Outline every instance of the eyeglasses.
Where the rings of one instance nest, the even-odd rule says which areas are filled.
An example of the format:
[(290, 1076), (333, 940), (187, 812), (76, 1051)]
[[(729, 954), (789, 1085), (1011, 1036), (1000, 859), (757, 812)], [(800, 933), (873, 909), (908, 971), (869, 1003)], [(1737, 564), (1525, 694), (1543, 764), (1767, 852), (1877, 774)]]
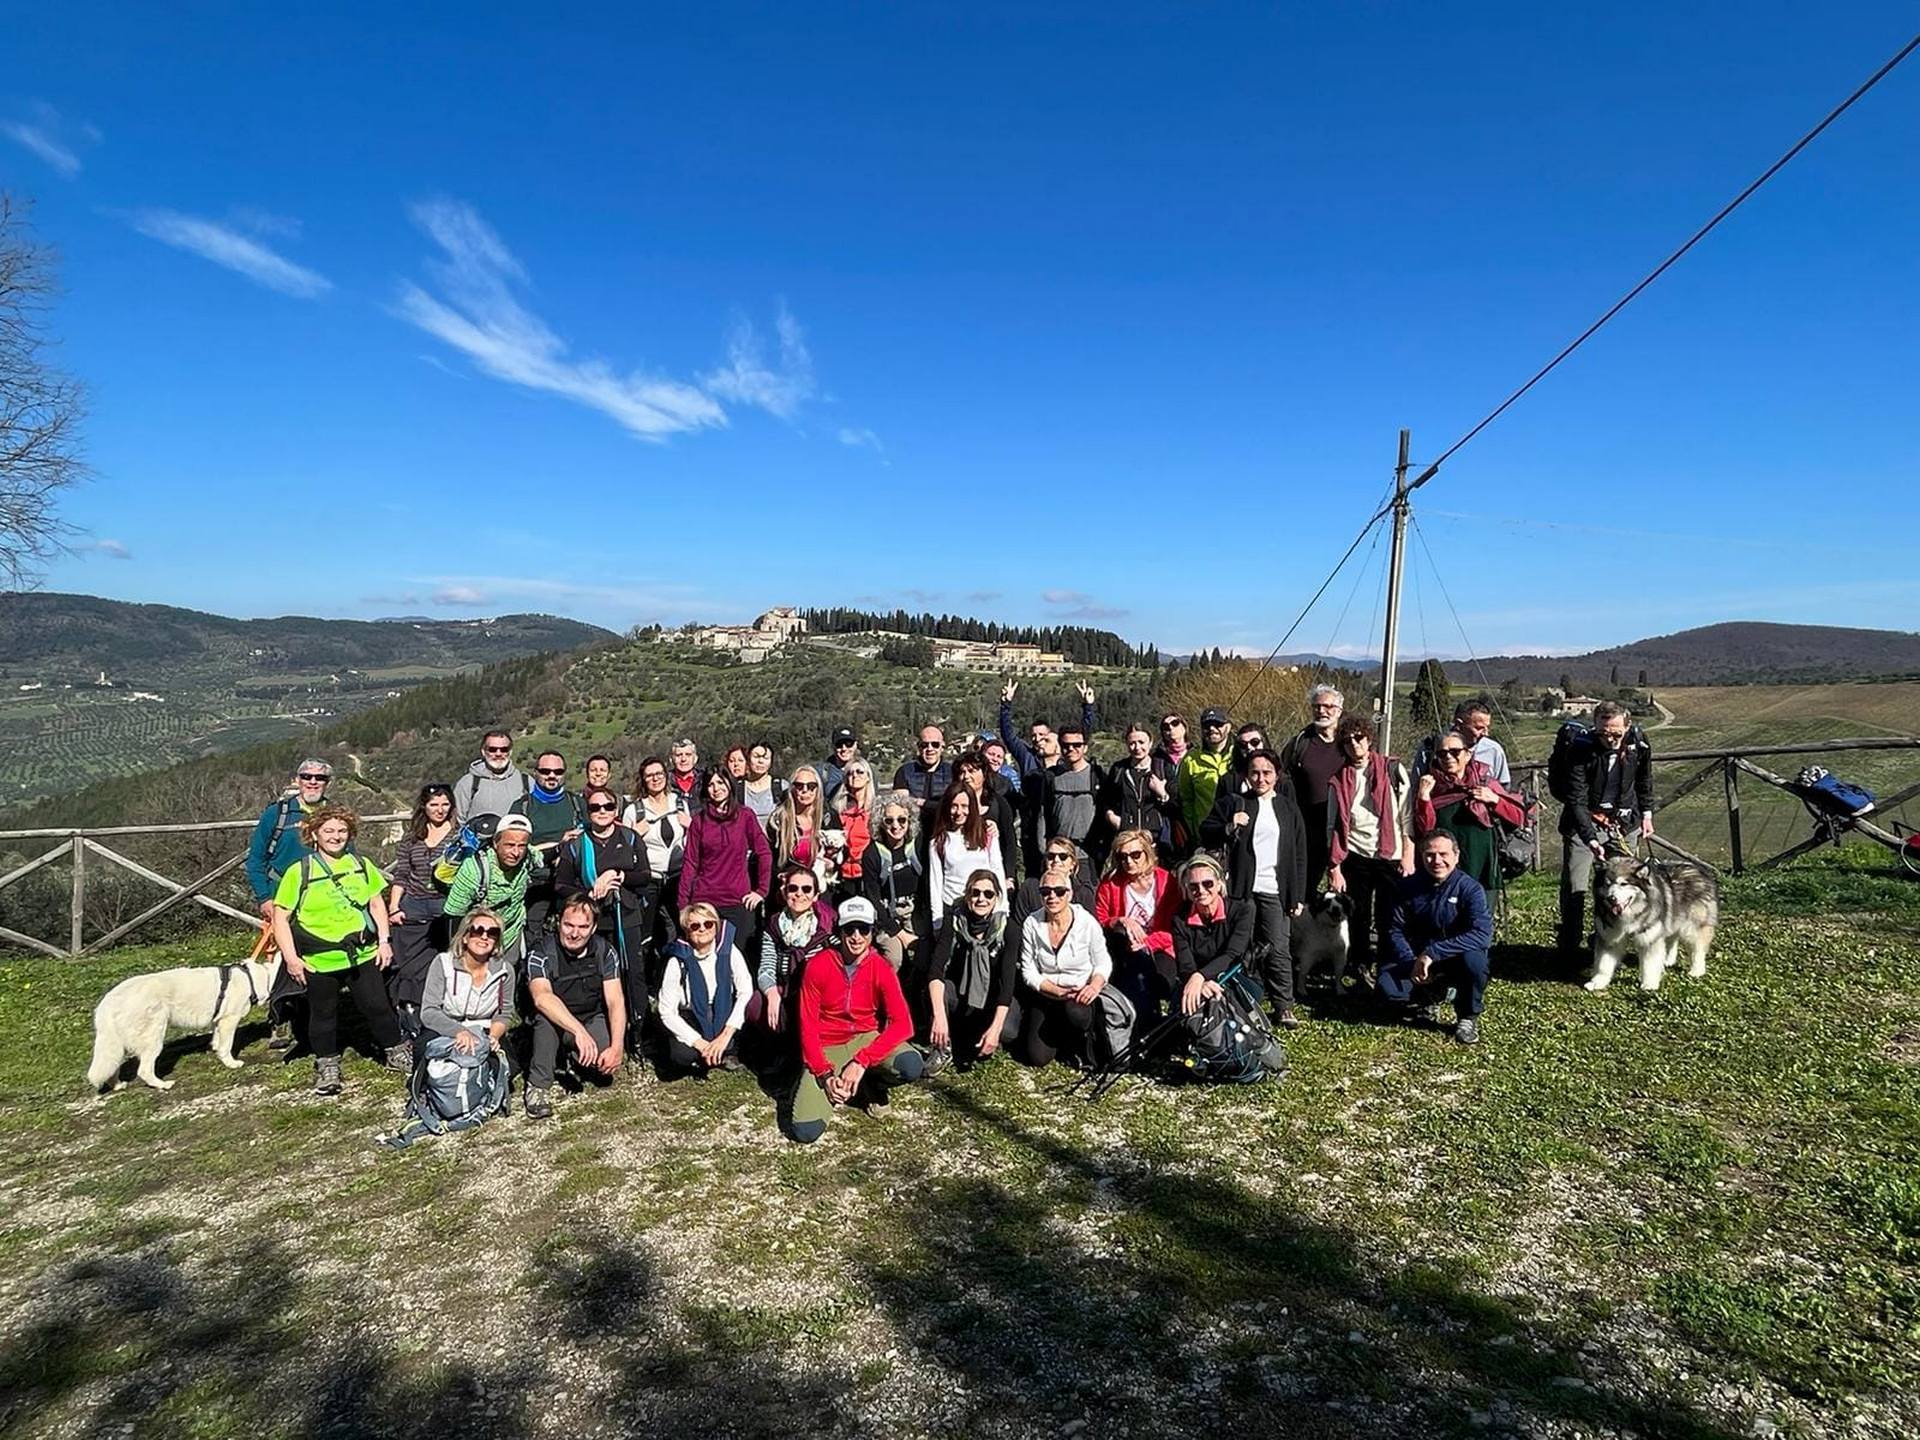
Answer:
[(944, 748), (944, 741), (921, 741), (918, 748), (924, 751), (931, 750), (940, 750)]
[(542, 776), (564, 776), (566, 772), (566, 767), (536, 767), (536, 773)]
[(870, 934), (873, 927), (865, 921), (849, 921), (839, 925), (839, 930), (843, 933), (851, 933)]
[(298, 774), (297, 779), (302, 783), (325, 783), (331, 778), (327, 775), (313, 774)]
[(1146, 858), (1147, 852), (1142, 849), (1135, 848), (1119, 852), (1120, 858), (1124, 860), (1140, 860)]
[(713, 930), (716, 928), (716, 923), (709, 920), (694, 920), (687, 923), (686, 929), (691, 933)]
[(470, 927), (467, 933), (470, 937), (485, 939), (499, 939), (502, 934), (502, 930), (499, 926), (475, 925)]
[(998, 892), (990, 888), (981, 888), (968, 891), (968, 899), (987, 900), (998, 900)]
[(786, 885), (783, 890), (786, 894), (798, 896), (809, 896), (816, 893), (816, 887), (809, 885), (795, 883)]
[(1061, 886), (1041, 886), (1038, 893), (1044, 897), (1059, 897), (1068, 895), (1070, 891), (1069, 887)]
[(483, 747), (483, 752), (490, 754), (505, 754), (510, 753), (511, 747), (508, 745), (488, 745)]
[(589, 813), (615, 813), (619, 807), (615, 803), (601, 802), (593, 802), (586, 807)]
[(817, 782), (809, 781), (792, 781), (792, 788), (797, 792), (809, 792), (816, 791), (819, 787)]

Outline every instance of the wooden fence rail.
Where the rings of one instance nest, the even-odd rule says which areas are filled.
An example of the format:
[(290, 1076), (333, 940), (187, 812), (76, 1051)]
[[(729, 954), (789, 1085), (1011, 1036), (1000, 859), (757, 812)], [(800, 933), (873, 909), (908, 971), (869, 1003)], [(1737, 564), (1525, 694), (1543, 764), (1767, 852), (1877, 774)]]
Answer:
[[(70, 856), (72, 877), (69, 922), (65, 947), (0, 925), (0, 940), (56, 958), (77, 959), (117, 943), (159, 917), (188, 902), (255, 929), (261, 918), (204, 892), (245, 864), (247, 850), (234, 854), (195, 879), (182, 883), (100, 842), (102, 837), (172, 836), (245, 831), (250, 839), (256, 820), (237, 820), (166, 824), (0, 831), (0, 842), (57, 839), (58, 845), (0, 876), (0, 891), (50, 864)], [(89, 863), (89, 856), (116, 866), (168, 892), (162, 899), (88, 943), (83, 935), (87, 888), (98, 867)], [(363, 826), (407, 821), (410, 816), (402, 813), (359, 817)]]

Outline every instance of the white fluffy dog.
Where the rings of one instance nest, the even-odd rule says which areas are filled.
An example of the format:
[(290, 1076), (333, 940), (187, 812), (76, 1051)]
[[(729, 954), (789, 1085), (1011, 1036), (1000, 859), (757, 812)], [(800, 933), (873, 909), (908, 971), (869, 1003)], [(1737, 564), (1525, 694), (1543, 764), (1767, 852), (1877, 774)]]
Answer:
[(108, 991), (94, 1011), (95, 1042), (87, 1079), (96, 1092), (116, 1081), (122, 1063), (129, 1054), (138, 1060), (137, 1079), (158, 1090), (170, 1089), (174, 1082), (158, 1078), (154, 1068), (170, 1027), (189, 1030), (212, 1029), (212, 1053), (229, 1069), (242, 1065), (231, 1053), (236, 1030), (248, 1013), (266, 999), (274, 983), (280, 962), (277, 954), (211, 967), (183, 967), (129, 977)]

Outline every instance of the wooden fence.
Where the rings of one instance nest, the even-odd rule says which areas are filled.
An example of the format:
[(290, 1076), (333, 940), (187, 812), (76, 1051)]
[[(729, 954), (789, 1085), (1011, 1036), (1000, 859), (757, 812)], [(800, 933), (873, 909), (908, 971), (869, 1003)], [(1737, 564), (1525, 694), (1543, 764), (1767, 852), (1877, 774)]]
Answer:
[[(0, 891), (62, 858), (71, 860), (70, 923), (65, 947), (0, 925), (0, 941), (59, 958), (76, 959), (113, 945), (160, 917), (189, 902), (257, 930), (261, 918), (205, 893), (244, 864), (248, 853), (244, 848), (193, 880), (177, 881), (101, 842), (105, 839), (121, 840), (131, 837), (241, 832), (250, 839), (256, 820), (236, 820), (174, 824), (0, 831), (0, 843), (55, 839), (55, 847), (0, 876)], [(88, 942), (83, 935), (88, 879), (97, 869), (96, 861), (117, 866), (167, 891), (162, 899)], [(406, 813), (360, 817), (362, 826), (406, 821)]]
[[(1663, 751), (1655, 743), (1655, 768), (1705, 761), (1674, 785), (1655, 784), (1656, 812), (1667, 812), (1717, 779), (1725, 818), (1727, 864), (1719, 864), (1682, 848), (1670, 836), (1655, 834), (1656, 847), (1712, 869), (1741, 873), (1774, 868), (1829, 841), (1832, 836), (1807, 816), (1805, 829), (1814, 832), (1753, 865), (1748, 860), (1741, 789), (1742, 777), (1791, 794), (1788, 779), (1756, 763), (1757, 757), (1830, 755), (1844, 752), (1920, 751), (1920, 737), (1864, 737), (1763, 746)], [(1515, 781), (1541, 795), (1543, 832), (1556, 822), (1558, 806), (1546, 795), (1545, 761), (1514, 764)], [(1876, 816), (1887, 816), (1920, 795), (1920, 781), (1877, 797)], [(1897, 848), (1900, 837), (1869, 818), (1851, 822), (1851, 827), (1865, 837)], [(1545, 835), (1536, 851), (1536, 865), (1542, 864)]]

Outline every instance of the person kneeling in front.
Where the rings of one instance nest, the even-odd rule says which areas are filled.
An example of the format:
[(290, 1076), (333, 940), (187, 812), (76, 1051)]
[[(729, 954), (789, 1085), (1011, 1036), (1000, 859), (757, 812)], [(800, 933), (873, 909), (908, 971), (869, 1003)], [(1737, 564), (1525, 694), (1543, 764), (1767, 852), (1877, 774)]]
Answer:
[(752, 991), (752, 982), (743, 956), (733, 941), (732, 926), (723, 923), (715, 906), (699, 901), (680, 911), (681, 937), (670, 946), (658, 998), (659, 1017), (667, 1035), (667, 1072), (704, 1075), (716, 1067), (738, 1070), (737, 1042)]
[(1486, 892), (1478, 882), (1459, 867), (1459, 844), (1450, 832), (1436, 829), (1419, 842), (1416, 873), (1403, 882), (1389, 923), (1390, 956), (1381, 964), (1377, 988), (1393, 1019), (1403, 1016), (1410, 1006), (1451, 990), (1457, 1018), (1453, 1037), (1462, 1044), (1476, 1044), (1484, 992), (1488, 981), (1493, 927)]
[(524, 1107), (529, 1118), (546, 1118), (552, 1114), (550, 1093), (562, 1042), (572, 1047), (578, 1067), (611, 1079), (621, 1064), (627, 1023), (618, 952), (596, 933), (597, 912), (594, 903), (582, 893), (563, 902), (557, 923), (527, 957), (527, 977), (536, 1012)]
[(925, 1071), (922, 1055), (908, 1044), (913, 1026), (899, 978), (872, 944), (876, 913), (870, 901), (858, 896), (846, 900), (838, 912), (835, 946), (810, 958), (800, 982), (797, 1014), (803, 1070), (792, 1102), (792, 1138), (807, 1144), (819, 1139), (835, 1106), (856, 1102), (864, 1086), (887, 1086), (919, 1080)]
[[(1126, 1049), (1136, 1016), (1133, 1007), (1121, 993), (1109, 985), (1113, 962), (1095, 917), (1071, 900), (1071, 887), (1064, 878), (1050, 871), (1039, 887), (1041, 910), (1028, 916), (1022, 925), (1020, 966), (1022, 1019), (1015, 1056), (1029, 1066), (1044, 1067), (1063, 1051), (1084, 1066), (1111, 1059)], [(1096, 1030), (1104, 1039), (1095, 1044)]]

